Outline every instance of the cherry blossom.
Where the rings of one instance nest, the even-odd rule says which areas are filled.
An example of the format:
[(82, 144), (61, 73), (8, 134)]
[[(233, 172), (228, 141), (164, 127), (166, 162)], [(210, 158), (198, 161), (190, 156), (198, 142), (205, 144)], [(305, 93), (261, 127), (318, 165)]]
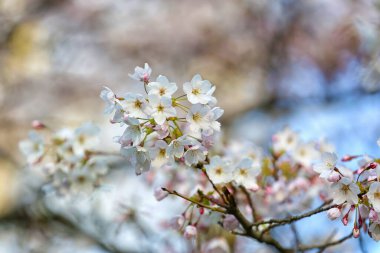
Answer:
[(183, 85), (183, 89), (186, 94), (188, 99), (190, 103), (195, 104), (206, 104), (210, 102), (214, 102), (215, 98), (211, 95), (213, 94), (215, 90), (215, 86), (211, 86), (213, 85), (207, 80), (202, 80), (202, 77), (198, 74), (192, 78), (191, 82), (188, 82)]
[(150, 76), (152, 72), (152, 70), (147, 63), (145, 63), (143, 68), (137, 66), (133, 74), (129, 74), (130, 77), (135, 80), (147, 83), (148, 81), (149, 83)]
[(358, 186), (353, 182), (349, 179), (344, 177), (338, 182), (333, 184), (332, 187), (333, 195), (333, 199), (334, 203), (339, 204), (341, 204), (347, 201), (348, 203), (357, 204), (359, 199), (357, 195), (361, 192)]

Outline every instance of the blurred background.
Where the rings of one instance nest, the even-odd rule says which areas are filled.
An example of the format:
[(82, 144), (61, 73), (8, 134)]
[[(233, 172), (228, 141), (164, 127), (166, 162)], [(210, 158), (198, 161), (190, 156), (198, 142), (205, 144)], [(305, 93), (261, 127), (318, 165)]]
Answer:
[[(311, 0), (307, 1), (285, 0), (272, 1), (260, 0), (205, 1), (201, 0), (182, 1), (168, 0), (0, 0), (0, 209), (2, 214), (8, 214), (23, 201), (34, 202), (29, 191), (20, 193), (19, 187), (12, 183), (19, 175), (24, 162), (18, 150), (18, 141), (26, 137), (32, 120), (38, 119), (55, 128), (66, 126), (77, 126), (84, 121), (92, 121), (100, 125), (103, 130), (105, 147), (117, 149), (111, 142), (116, 130), (109, 126), (107, 117), (102, 114), (103, 104), (99, 98), (100, 89), (106, 85), (119, 92), (142, 91), (142, 87), (128, 77), (136, 65), (142, 66), (147, 61), (153, 69), (153, 75), (163, 74), (179, 85), (189, 80), (197, 72), (217, 86), (216, 96), (220, 105), (225, 111), (222, 121), (225, 133), (230, 137), (248, 139), (265, 146), (274, 132), (288, 125), (299, 132), (307, 140), (326, 138), (336, 146), (338, 155), (366, 153), (379, 156), (380, 152), (375, 143), (380, 135), (380, 0)], [(53, 224), (40, 220), (29, 222), (22, 221), (15, 216), (6, 226), (6, 233), (0, 231), (0, 244), (4, 252), (114, 252), (107, 245), (95, 245), (92, 231), (82, 240)], [(124, 186), (125, 190), (117, 192), (124, 197), (132, 189)], [(380, 252), (373, 243), (369, 242), (370, 252)], [(43, 226), (47, 226), (56, 236), (44, 232)], [(152, 198), (147, 210), (156, 204)], [(131, 238), (139, 235), (133, 234), (122, 238)], [(139, 251), (132, 247), (130, 252)], [(127, 182), (131, 185), (139, 183)]]

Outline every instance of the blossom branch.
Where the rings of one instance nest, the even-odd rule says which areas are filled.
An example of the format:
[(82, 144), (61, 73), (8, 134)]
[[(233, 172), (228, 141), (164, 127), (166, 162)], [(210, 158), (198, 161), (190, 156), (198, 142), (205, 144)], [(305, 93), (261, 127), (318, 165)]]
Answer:
[(162, 188), (162, 190), (169, 193), (169, 194), (177, 196), (188, 201), (201, 207), (203, 207), (212, 211), (218, 212), (221, 213), (226, 214), (226, 211), (222, 209), (217, 207), (213, 207), (202, 203), (198, 201), (192, 199), (177, 192), (178, 191), (173, 191), (169, 190), (166, 188)]

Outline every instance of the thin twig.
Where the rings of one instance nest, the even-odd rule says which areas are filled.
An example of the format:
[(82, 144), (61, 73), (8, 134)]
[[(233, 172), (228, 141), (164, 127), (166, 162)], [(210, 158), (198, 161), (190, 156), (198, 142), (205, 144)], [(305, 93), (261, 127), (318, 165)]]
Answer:
[(162, 188), (162, 190), (168, 192), (169, 194), (177, 196), (188, 201), (197, 205), (213, 211), (225, 214), (227, 213), (226, 210), (220, 209), (222, 208), (214, 207), (210, 206), (202, 203), (198, 201), (192, 199), (179, 193), (176, 191), (172, 191), (165, 188)]

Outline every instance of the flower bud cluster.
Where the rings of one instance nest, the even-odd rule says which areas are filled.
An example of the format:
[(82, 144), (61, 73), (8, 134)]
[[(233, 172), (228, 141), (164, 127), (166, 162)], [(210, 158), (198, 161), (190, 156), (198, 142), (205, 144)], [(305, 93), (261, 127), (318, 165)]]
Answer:
[(350, 155), (344, 156), (340, 161), (347, 162), (363, 157), (358, 161), (358, 169), (354, 171), (348, 169), (338, 164), (338, 158), (336, 154), (332, 153), (324, 153), (322, 157), (322, 161), (314, 165), (314, 170), (318, 173), (320, 177), (325, 179), (331, 183), (331, 188), (333, 203), (338, 205), (327, 212), (330, 219), (336, 219), (340, 217), (344, 208), (348, 209), (342, 219), (343, 224), (347, 225), (351, 213), (355, 213), (353, 232), (354, 237), (359, 237), (361, 228), (364, 231), (368, 231), (369, 235), (376, 241), (380, 241), (380, 221), (378, 218), (380, 211), (380, 160), (372, 158), (368, 156)]

